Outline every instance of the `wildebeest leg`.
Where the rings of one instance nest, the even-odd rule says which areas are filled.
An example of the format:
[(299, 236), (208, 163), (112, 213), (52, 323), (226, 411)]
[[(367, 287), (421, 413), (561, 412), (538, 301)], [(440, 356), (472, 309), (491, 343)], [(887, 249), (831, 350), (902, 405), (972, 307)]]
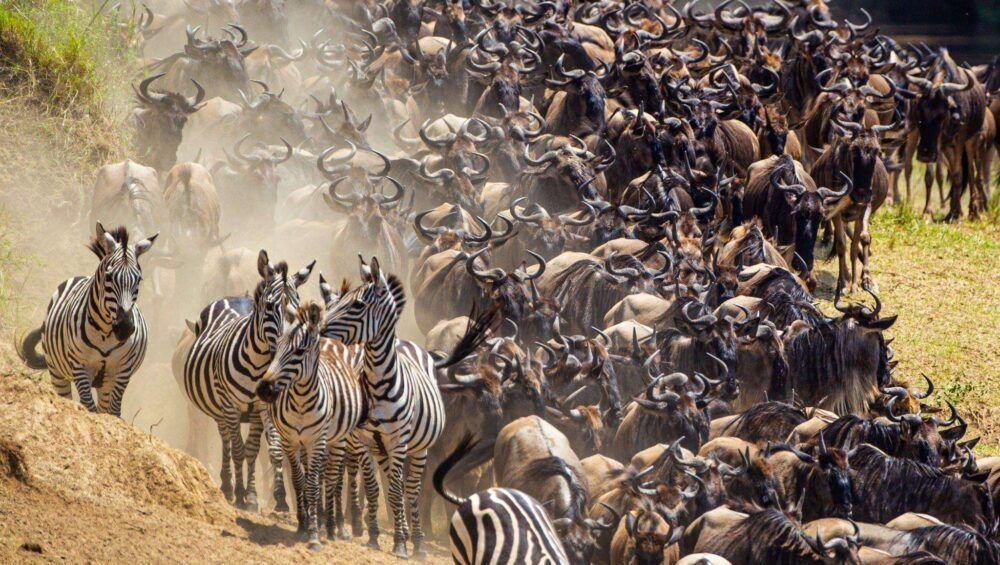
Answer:
[(926, 217), (930, 216), (930, 201), (932, 196), (935, 171), (937, 165), (929, 163), (927, 163), (924, 176), (924, 180), (926, 195), (925, 205), (922, 212), (922, 216)]
[(907, 136), (904, 148), (902, 149), (903, 155), (903, 174), (905, 181), (907, 203), (911, 202), (911, 183), (913, 168), (913, 157), (916, 151), (917, 144), (919, 140), (919, 131), (914, 131)]
[(968, 165), (968, 156), (961, 146), (954, 155), (955, 159), (948, 159), (952, 165), (949, 169), (950, 190), (949, 197), (949, 210), (945, 221), (956, 221), (962, 216), (962, 208), (961, 199), (965, 191), (967, 178), (966, 173)]
[(973, 220), (977, 219), (980, 213), (985, 211), (985, 203), (982, 172), (984, 168), (988, 168), (988, 151), (981, 151), (983, 145), (978, 135), (967, 142), (965, 151), (969, 156), (968, 163), (967, 182), (970, 187), (969, 217)]
[(935, 169), (935, 179), (938, 187), (939, 203), (942, 208), (946, 203), (944, 191), (944, 180), (945, 164), (942, 160)]
[(853, 232), (850, 238), (850, 288), (849, 292), (853, 293), (857, 291), (857, 284), (859, 277), (857, 266), (858, 261), (861, 250), (861, 234), (862, 228), (860, 224), (861, 220), (860, 216), (855, 221)]
[(846, 285), (847, 269), (847, 239), (845, 231), (844, 221), (840, 216), (836, 216), (833, 221), (834, 225), (834, 249), (838, 258), (838, 287), (842, 288)]
[(865, 288), (873, 288), (868, 262), (869, 258), (871, 239), (870, 229), (871, 205), (868, 204), (860, 217), (856, 228), (857, 234), (856, 240), (860, 241), (860, 248), (862, 268), (861, 281)]

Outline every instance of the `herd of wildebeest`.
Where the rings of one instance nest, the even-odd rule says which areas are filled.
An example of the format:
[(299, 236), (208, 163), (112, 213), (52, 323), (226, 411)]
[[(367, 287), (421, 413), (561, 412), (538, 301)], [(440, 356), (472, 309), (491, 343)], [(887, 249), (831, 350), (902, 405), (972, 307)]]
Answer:
[[(449, 540), (453, 558), (460, 563), (1000, 563), (995, 501), (1000, 494), (1000, 458), (975, 458), (962, 414), (934, 392), (931, 378), (896, 374), (889, 328), (870, 268), (871, 216), (888, 201), (908, 202), (913, 161), (923, 163), (928, 214), (935, 182), (948, 221), (982, 213), (990, 199), (990, 160), (998, 141), (994, 114), (1000, 110), (1000, 63), (969, 67), (941, 50), (880, 35), (866, 12), (838, 21), (823, 0), (693, 1), (329, 0), (163, 0), (123, 15), (145, 73), (136, 79), (133, 158), (100, 168), (89, 203), (98, 270), (59, 285), (43, 322), (18, 348), (29, 367), (49, 370), (60, 395), (79, 398), (90, 410), (120, 415), (125, 386), (145, 357), (147, 341), (180, 327), (172, 359), (174, 374), (194, 408), (215, 420), (222, 442), (221, 491), (239, 508), (258, 509), (254, 463), (263, 444), (272, 463), (275, 510), (288, 511), (282, 468), (289, 468), (300, 534), (317, 550), (323, 530), (331, 540), (364, 535), (378, 548), (380, 492), (385, 491), (396, 555), (423, 555), (425, 536)], [(840, 261), (830, 316), (817, 307), (816, 251)], [(146, 253), (150, 305), (148, 328), (136, 304)], [(298, 298), (314, 270), (319, 274), (320, 304)]]

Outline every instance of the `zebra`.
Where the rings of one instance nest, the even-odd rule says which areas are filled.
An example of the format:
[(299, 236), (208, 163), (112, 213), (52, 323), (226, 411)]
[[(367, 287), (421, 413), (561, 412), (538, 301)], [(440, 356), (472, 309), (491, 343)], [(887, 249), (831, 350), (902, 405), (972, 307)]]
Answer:
[[(414, 343), (396, 338), (396, 327), (406, 302), (402, 283), (395, 275), (382, 273), (377, 258), (373, 257), (370, 266), (360, 260), (362, 285), (353, 290), (346, 290), (327, 312), (322, 335), (342, 342), (346, 345), (364, 344), (364, 358), (361, 382), (367, 408), (366, 416), (351, 438), (363, 444), (375, 459), (387, 481), (387, 497), (394, 524), (394, 554), (407, 557), (406, 541), (411, 538), (415, 556), (424, 555), (418, 505), (428, 450), (440, 436), (445, 424), (444, 404), (435, 377), (435, 369), (455, 364), (478, 347), (496, 314), (495, 310), (475, 319), (449, 358), (437, 363), (429, 353)], [(374, 506), (370, 502), (367, 520), (370, 547), (378, 548), (378, 529)], [(365, 487), (368, 500), (377, 500), (376, 486), (365, 468)], [(411, 537), (404, 508), (404, 494), (410, 510)]]
[(519, 490), (508, 488), (491, 488), (463, 499), (448, 491), (444, 483), (447, 473), (477, 445), (468, 434), (453, 452), (436, 469), (433, 476), (434, 489), (444, 499), (458, 506), (451, 519), (449, 533), (451, 553), (455, 563), (466, 565), (493, 564), (560, 564), (570, 563), (555, 528), (546, 511), (539, 501)]
[[(256, 511), (258, 507), (255, 480), (255, 466), (263, 430), (268, 429), (269, 438), (275, 437), (255, 395), (257, 384), (272, 361), (277, 341), (284, 328), (286, 307), (297, 308), (299, 304), (298, 288), (308, 280), (315, 261), (290, 276), (286, 263), (271, 264), (267, 252), (262, 249), (258, 256), (258, 272), (261, 277), (252, 297), (223, 298), (214, 302), (203, 309), (197, 322), (190, 328), (196, 336), (182, 364), (182, 379), (187, 396), (196, 407), (216, 421), (222, 441), (221, 487), (224, 495), (238, 507)], [(280, 459), (275, 462), (276, 479), (274, 487), (275, 511), (287, 511)], [(244, 442), (239, 425), (245, 414), (249, 421), (249, 431)], [(233, 485), (230, 461), (235, 472), (235, 491)], [(243, 463), (246, 462), (246, 485), (243, 480)]]
[(279, 436), (284, 458), (290, 462), (295, 490), (299, 523), (299, 533), (309, 533), (309, 549), (320, 550), (317, 507), (321, 480), (326, 487), (325, 511), (328, 538), (333, 539), (338, 533), (345, 538), (341, 497), (346, 437), (359, 423), (363, 414), (363, 401), (354, 364), (357, 354), (339, 342), (319, 337), (324, 309), (313, 302), (289, 315), (294, 322), (279, 341), (272, 363), (257, 387), (257, 395), (264, 402), (271, 421)]
[[(91, 412), (108, 413), (120, 418), (122, 400), (131, 376), (138, 370), (145, 356), (147, 345), (147, 325), (136, 304), (143, 272), (137, 259), (152, 248), (157, 233), (130, 247), (127, 228), (119, 227), (107, 232), (101, 223), (97, 222), (95, 235), (88, 247), (100, 260), (94, 275), (73, 277), (60, 284), (51, 298), (42, 326), (28, 333), (18, 349), (19, 356), (31, 369), (48, 370), (57, 393), (68, 400), (72, 398), (71, 381), (75, 386), (80, 402)], [(44, 352), (40, 355), (35, 349), (40, 341)]]

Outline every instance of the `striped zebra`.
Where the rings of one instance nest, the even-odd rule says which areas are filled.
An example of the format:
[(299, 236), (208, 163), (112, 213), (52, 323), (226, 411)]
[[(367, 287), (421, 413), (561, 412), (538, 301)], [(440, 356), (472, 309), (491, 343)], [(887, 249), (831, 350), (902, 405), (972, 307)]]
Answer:
[(464, 500), (446, 489), (445, 476), (460, 460), (474, 449), (475, 445), (471, 436), (466, 436), (452, 454), (447, 457), (435, 471), (433, 478), (434, 489), (446, 500), (458, 506), (451, 519), (449, 532), (451, 551), (454, 562), (465, 565), (496, 564), (537, 564), (560, 565), (570, 562), (546, 510), (537, 500), (521, 491), (508, 488), (492, 488), (475, 494)]
[[(353, 436), (368, 449), (386, 478), (388, 501), (394, 524), (394, 554), (406, 558), (406, 541), (411, 538), (415, 555), (422, 555), (423, 534), (419, 517), (419, 499), (428, 450), (441, 434), (445, 424), (444, 405), (436, 383), (435, 370), (458, 362), (479, 345), (495, 312), (471, 325), (449, 358), (437, 364), (428, 352), (411, 342), (395, 338), (396, 328), (406, 301), (402, 283), (396, 276), (383, 274), (377, 259), (373, 258), (370, 266), (361, 261), (361, 286), (342, 295), (334, 306), (328, 310), (322, 335), (339, 340), (347, 345), (364, 344), (364, 359), (361, 382), (367, 407), (366, 416)], [(378, 547), (378, 525), (370, 503), (368, 522), (369, 546)], [(366, 475), (365, 485), (368, 501), (377, 500), (377, 493), (372, 494), (372, 483)], [(404, 494), (410, 510), (411, 534), (404, 508)]]
[(266, 403), (267, 412), (279, 437), (284, 459), (289, 461), (295, 490), (300, 533), (309, 533), (309, 549), (320, 550), (318, 523), (318, 504), (321, 486), (326, 486), (325, 511), (328, 538), (333, 539), (338, 533), (345, 538), (343, 507), (341, 497), (346, 438), (356, 428), (363, 414), (363, 401), (354, 364), (356, 353), (337, 341), (319, 337), (324, 310), (316, 303), (311, 303), (290, 314), (293, 323), (279, 341), (274, 359), (257, 388), (258, 397)]
[[(19, 355), (31, 369), (48, 370), (57, 393), (64, 398), (72, 398), (70, 380), (75, 387), (81, 403), (92, 412), (108, 413), (120, 417), (122, 400), (131, 376), (137, 371), (144, 358), (147, 345), (147, 325), (136, 304), (143, 273), (137, 259), (152, 247), (157, 235), (142, 240), (130, 247), (126, 228), (119, 227), (107, 232), (101, 223), (96, 223), (96, 235), (88, 247), (100, 260), (93, 276), (71, 278), (60, 284), (50, 300), (43, 325), (27, 334), (17, 351)], [(40, 341), (42, 345), (43, 355), (35, 350)]]
[[(278, 340), (284, 328), (286, 307), (297, 308), (299, 303), (298, 288), (307, 281), (315, 262), (289, 276), (286, 263), (271, 264), (266, 251), (261, 250), (258, 257), (258, 272), (261, 277), (252, 297), (223, 298), (204, 308), (194, 328), (195, 338), (183, 362), (183, 381), (186, 394), (196, 407), (216, 421), (222, 441), (221, 487), (224, 495), (238, 507), (256, 510), (258, 506), (255, 479), (255, 464), (266, 422), (262, 404), (255, 399), (256, 387), (272, 360)], [(277, 460), (275, 488), (276, 511), (285, 511), (284, 488), (281, 478), (281, 462)], [(244, 441), (239, 427), (245, 414), (249, 421), (249, 431)], [(246, 482), (244, 487), (244, 462), (246, 466)], [(267, 425), (269, 438), (274, 436)], [(232, 478), (235, 471), (235, 492)]]

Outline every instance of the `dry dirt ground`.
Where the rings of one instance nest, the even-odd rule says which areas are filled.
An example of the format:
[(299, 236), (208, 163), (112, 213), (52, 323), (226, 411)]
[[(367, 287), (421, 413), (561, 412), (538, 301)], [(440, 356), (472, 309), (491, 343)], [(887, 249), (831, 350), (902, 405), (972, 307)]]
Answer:
[[(388, 563), (397, 561), (392, 555), (368, 550), (359, 540), (327, 542), (319, 553), (308, 552), (288, 518), (236, 511), (224, 499), (200, 462), (136, 427), (110, 416), (89, 414), (79, 405), (54, 396), (48, 384), (13, 376), (0, 380), (0, 562), (45, 561), (92, 562), (174, 562), (197, 563), (244, 562)], [(444, 553), (436, 548), (429, 562), (448, 562)], [(382, 547), (391, 547), (391, 539), (383, 535)]]

